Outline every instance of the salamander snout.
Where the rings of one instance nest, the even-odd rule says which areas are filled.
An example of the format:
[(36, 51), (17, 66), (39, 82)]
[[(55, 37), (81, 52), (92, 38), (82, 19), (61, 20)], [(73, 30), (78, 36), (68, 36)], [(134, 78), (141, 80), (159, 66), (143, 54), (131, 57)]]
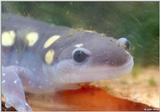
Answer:
[(116, 66), (121, 66), (128, 62), (130, 60), (131, 56), (127, 50), (129, 50), (130, 45), (129, 41), (125, 38), (121, 38), (117, 40), (113, 40), (111, 41), (108, 39), (100, 40), (102, 41), (98, 43), (98, 40), (96, 44), (95, 42), (95, 45), (97, 44), (98, 45), (98, 49), (97, 47), (93, 45), (92, 45), (94, 49), (95, 50), (90, 50), (92, 51), (91, 53), (92, 63), (96, 64), (94, 65), (99, 65)]
[(112, 48), (112, 52), (110, 52), (107, 54), (105, 55), (108, 56), (108, 60), (106, 62), (110, 65), (116, 66), (120, 66), (126, 63), (128, 62), (126, 61), (129, 61), (131, 56), (130, 55), (128, 51), (126, 51), (130, 49), (130, 43), (126, 38), (122, 37), (123, 38), (119, 38), (116, 42), (116, 43), (118, 47), (114, 47)]
[(83, 47), (79, 47), (75, 48), (72, 52), (72, 60), (77, 64), (84, 65), (88, 63), (92, 65), (92, 64), (95, 65), (99, 66), (99, 65), (116, 66), (120, 66), (124, 64), (129, 60), (130, 56), (129, 52), (127, 50), (129, 49), (130, 45), (129, 41), (125, 38), (124, 37), (117, 40), (108, 38), (95, 38), (95, 40), (93, 40), (84, 45)]

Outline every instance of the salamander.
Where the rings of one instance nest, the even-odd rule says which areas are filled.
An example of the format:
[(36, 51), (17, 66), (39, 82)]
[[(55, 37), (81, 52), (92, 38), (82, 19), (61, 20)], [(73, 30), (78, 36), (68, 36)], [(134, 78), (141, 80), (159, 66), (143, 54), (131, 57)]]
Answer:
[(40, 94), (58, 91), (68, 89), (73, 89), (77, 88), (76, 84), (85, 83), (105, 79), (112, 79), (117, 77), (121, 75), (129, 73), (132, 69), (134, 63), (133, 58), (129, 52), (128, 53), (129, 44), (128, 40), (124, 37), (117, 39), (112, 38), (100, 33), (94, 31), (75, 29), (71, 28), (47, 23), (27, 17), (20, 16), (11, 14), (2, 14), (2, 29), (1, 37), (2, 55), (2, 94), (6, 100), (6, 107), (14, 106), (18, 111), (32, 111), (31, 107), (30, 107), (25, 98), (25, 91), (36, 94)]

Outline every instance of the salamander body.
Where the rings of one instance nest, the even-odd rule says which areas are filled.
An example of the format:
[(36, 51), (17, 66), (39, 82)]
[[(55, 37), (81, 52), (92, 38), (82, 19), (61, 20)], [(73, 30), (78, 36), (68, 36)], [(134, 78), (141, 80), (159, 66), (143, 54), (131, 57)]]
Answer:
[(83, 83), (90, 82), (98, 80), (107, 79), (111, 79), (130, 72), (133, 66), (133, 58), (126, 49), (130, 46), (129, 45), (127, 39), (121, 38), (117, 40), (111, 37), (106, 36), (92, 31), (78, 30), (66, 27), (60, 26), (52, 25), (39, 21), (26, 17), (11, 15), (13, 14), (3, 14), (2, 17), (2, 77), (2, 93), (6, 100), (6, 107), (14, 106), (18, 111), (31, 111), (31, 108), (26, 101), (25, 96), (25, 91), (33, 93), (38, 94), (57, 91), (62, 89), (75, 88), (76, 83)]

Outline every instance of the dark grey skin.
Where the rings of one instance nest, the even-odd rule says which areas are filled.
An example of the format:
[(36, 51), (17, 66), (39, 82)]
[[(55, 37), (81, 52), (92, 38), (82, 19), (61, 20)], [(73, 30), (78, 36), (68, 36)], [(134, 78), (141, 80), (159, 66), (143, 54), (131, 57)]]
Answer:
[[(4, 97), (6, 97), (6, 106), (13, 106), (19, 111), (31, 111), (30, 107), (26, 101), (24, 91), (32, 92), (36, 94), (57, 91), (63, 89), (72, 88), (73, 85), (77, 83), (82, 83), (114, 78), (126, 73), (130, 72), (133, 66), (133, 59), (124, 46), (128, 44), (126, 39), (122, 39), (116, 40), (112, 38), (95, 32), (80, 30), (76, 30), (66, 27), (51, 25), (25, 17), (17, 16), (9, 14), (2, 14), (2, 33), (8, 31), (12, 30), (16, 33), (16, 38), (15, 43), (11, 46), (2, 46), (2, 92)], [(37, 42), (33, 46), (29, 47), (24, 40), (25, 36), (30, 32), (36, 32), (39, 34), (39, 38)], [(51, 64), (47, 64), (44, 59), (44, 57), (48, 50), (54, 49), (54, 59)], [(47, 48), (43, 47), (45, 42), (53, 35), (58, 35), (62, 36), (51, 45)]]

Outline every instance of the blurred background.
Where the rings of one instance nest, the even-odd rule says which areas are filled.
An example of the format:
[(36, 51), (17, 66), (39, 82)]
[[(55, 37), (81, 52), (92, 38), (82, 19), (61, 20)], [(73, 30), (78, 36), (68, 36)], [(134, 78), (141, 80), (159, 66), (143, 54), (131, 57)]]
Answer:
[[(116, 38), (125, 37), (130, 41), (131, 47), (130, 51), (134, 58), (135, 64), (132, 76), (127, 77), (114, 82), (115, 83), (111, 82), (109, 87), (107, 84), (107, 88), (113, 88), (109, 90), (118, 91), (122, 96), (126, 96), (136, 100), (156, 107), (160, 107), (160, 87), (159, 62), (159, 2), (2, 2), (2, 13), (12, 13), (25, 16), (29, 16), (37, 20), (41, 20), (49, 23), (59, 25), (66, 26), (77, 29), (79, 28), (89, 30), (93, 30), (97, 32), (106, 34), (107, 36), (111, 36)], [(99, 83), (106, 85), (103, 81)]]

